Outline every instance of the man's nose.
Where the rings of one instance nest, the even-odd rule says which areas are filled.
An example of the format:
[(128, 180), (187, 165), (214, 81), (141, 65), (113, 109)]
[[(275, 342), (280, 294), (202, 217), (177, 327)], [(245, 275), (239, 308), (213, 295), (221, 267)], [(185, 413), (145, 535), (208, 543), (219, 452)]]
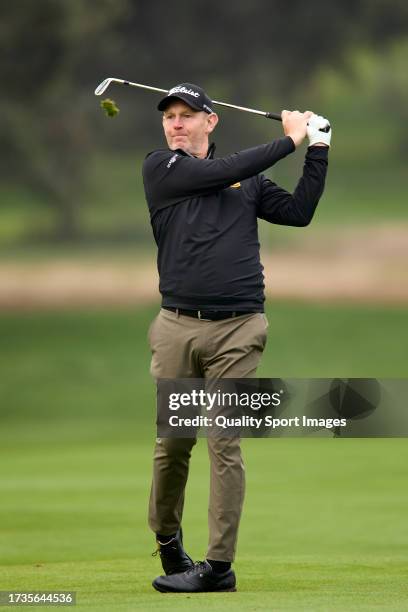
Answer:
[(183, 127), (183, 122), (181, 117), (176, 117), (174, 120), (173, 124), (173, 128), (176, 129), (182, 129)]

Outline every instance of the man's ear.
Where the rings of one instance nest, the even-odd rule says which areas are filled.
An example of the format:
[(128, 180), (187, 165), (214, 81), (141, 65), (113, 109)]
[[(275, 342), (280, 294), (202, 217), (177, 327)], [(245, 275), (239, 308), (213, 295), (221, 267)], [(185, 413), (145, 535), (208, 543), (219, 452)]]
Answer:
[(212, 113), (208, 115), (207, 120), (207, 129), (208, 133), (211, 133), (215, 128), (219, 120), (218, 116), (216, 113)]

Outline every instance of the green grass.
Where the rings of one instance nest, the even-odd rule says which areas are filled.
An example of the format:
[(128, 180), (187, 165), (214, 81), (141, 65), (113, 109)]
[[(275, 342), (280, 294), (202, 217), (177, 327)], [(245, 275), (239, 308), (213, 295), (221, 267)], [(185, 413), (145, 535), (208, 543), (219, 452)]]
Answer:
[[(150, 557), (155, 543), (146, 523), (151, 464), (152, 439), (140, 437), (136, 414), (131, 421), (105, 423), (78, 420), (35, 429), (35, 436), (19, 438), (20, 429), (10, 425), (2, 431), (1, 483), (2, 567), (0, 584), (3, 590), (76, 590), (79, 606), (94, 610), (173, 609), (174, 605), (181, 609), (286, 610), (334, 610), (407, 609), (407, 554), (405, 465), (408, 458), (408, 446), (405, 440), (244, 440), (243, 445), (247, 478), (247, 491), (236, 564), (239, 592), (231, 595), (163, 596), (153, 591), (150, 582), (160, 571), (158, 559)], [(204, 440), (200, 440), (194, 452), (188, 486), (184, 525), (189, 552), (197, 559), (204, 557), (207, 538), (206, 517), (208, 482), (208, 462)], [(91, 439), (82, 439), (84, 432), (89, 432)]]
[(377, 306), (344, 306), (321, 304), (289, 303), (280, 302), (268, 305), (267, 312), (269, 323), (268, 344), (258, 373), (260, 377), (268, 377), (276, 374), (283, 377), (322, 377), (339, 376), (388, 378), (408, 376), (408, 366), (405, 356), (405, 347), (408, 340), (408, 310), (404, 307), (389, 308)]
[[(0, 357), (0, 370), (2, 374), (2, 414), (16, 417), (35, 413), (39, 416), (62, 415), (82, 416), (97, 400), (98, 414), (113, 415), (117, 409), (132, 416), (137, 405), (136, 390), (141, 404), (152, 403), (148, 366), (150, 355), (145, 332), (159, 307), (135, 308), (116, 311), (99, 311), (54, 313), (50, 312), (18, 314), (0, 314), (0, 336), (3, 342)], [(408, 376), (405, 347), (408, 343), (408, 310), (401, 308), (338, 306), (333, 305), (279, 302), (269, 303), (267, 313), (269, 324), (268, 342), (259, 370), (260, 377), (368, 377), (387, 378)]]
[[(65, 313), (0, 314), (1, 355), (0, 450), (1, 503), (0, 508), (0, 590), (77, 590), (78, 606), (93, 610), (177, 609), (186, 610), (406, 610), (408, 605), (408, 537), (406, 529), (408, 442), (404, 439), (262, 439), (242, 441), (248, 482), (236, 564), (239, 592), (231, 594), (161, 595), (152, 590), (151, 581), (160, 571), (159, 559), (151, 557), (155, 543), (146, 521), (154, 430), (154, 388), (148, 373), (149, 353), (145, 334), (155, 309), (146, 307), (132, 310)], [(259, 376), (307, 377), (312, 376), (406, 376), (405, 346), (408, 314), (403, 310), (277, 303), (269, 307), (270, 334)], [(195, 560), (205, 556), (207, 539), (208, 460), (205, 441), (201, 439), (194, 450), (186, 502), (184, 522), (186, 546)]]

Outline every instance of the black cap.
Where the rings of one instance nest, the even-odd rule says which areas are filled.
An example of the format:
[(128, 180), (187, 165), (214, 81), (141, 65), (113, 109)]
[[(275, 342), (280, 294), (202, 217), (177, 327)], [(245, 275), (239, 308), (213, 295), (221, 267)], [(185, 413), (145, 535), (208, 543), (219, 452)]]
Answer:
[(176, 99), (180, 99), (190, 106), (192, 108), (198, 111), (203, 111), (209, 114), (213, 112), (211, 99), (207, 95), (202, 88), (194, 84), (188, 83), (182, 83), (175, 86), (169, 90), (167, 95), (160, 101), (157, 107), (158, 111), (164, 111), (171, 100)]

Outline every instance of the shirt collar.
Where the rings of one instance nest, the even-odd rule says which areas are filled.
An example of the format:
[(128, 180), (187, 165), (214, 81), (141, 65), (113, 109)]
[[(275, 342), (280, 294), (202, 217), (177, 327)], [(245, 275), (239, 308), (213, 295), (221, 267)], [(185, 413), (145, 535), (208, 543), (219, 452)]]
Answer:
[[(211, 143), (208, 149), (205, 159), (213, 159), (215, 153), (216, 147), (215, 143)], [(172, 152), (176, 152), (186, 156), (194, 157), (196, 157), (191, 154), (187, 152), (182, 149), (176, 149), (175, 151), (173, 150)]]
[(211, 143), (208, 150), (207, 154), (206, 159), (210, 159), (214, 158), (214, 154), (215, 154), (216, 147), (215, 143)]

